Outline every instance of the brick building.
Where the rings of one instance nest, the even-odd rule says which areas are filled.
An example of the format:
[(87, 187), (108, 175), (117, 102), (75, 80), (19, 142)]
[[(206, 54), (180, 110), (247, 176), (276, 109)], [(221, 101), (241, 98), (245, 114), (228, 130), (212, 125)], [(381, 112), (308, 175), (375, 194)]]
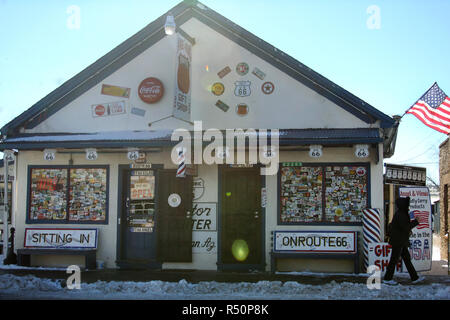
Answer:
[(439, 146), (440, 150), (439, 158), (440, 182), (440, 227), (441, 249), (441, 258), (448, 260), (449, 258), (449, 249), (448, 245), (449, 239), (448, 240), (449, 219), (450, 212), (449, 209), (449, 199), (450, 191), (449, 193), (450, 177), (450, 146), (449, 137)]

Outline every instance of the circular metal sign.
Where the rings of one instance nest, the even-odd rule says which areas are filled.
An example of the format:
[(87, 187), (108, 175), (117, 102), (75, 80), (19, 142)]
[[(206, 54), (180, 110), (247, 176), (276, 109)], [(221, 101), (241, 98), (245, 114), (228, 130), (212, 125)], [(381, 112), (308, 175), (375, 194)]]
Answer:
[(266, 94), (271, 94), (274, 90), (274, 84), (271, 82), (266, 82), (262, 84), (261, 88), (263, 93)]
[(236, 67), (236, 72), (240, 75), (242, 76), (247, 74), (249, 70), (249, 65), (247, 63), (243, 62), (241, 63), (239, 63)]
[(94, 111), (97, 116), (103, 116), (105, 114), (106, 110), (106, 108), (102, 105), (97, 105), (96, 107), (95, 105)]
[(223, 94), (225, 89), (223, 84), (219, 82), (217, 82), (212, 85), (211, 90), (214, 95), (219, 96)]
[(174, 207), (174, 208), (179, 206), (181, 203), (181, 196), (175, 193), (170, 195), (169, 194), (168, 201), (169, 206)]
[(164, 93), (164, 87), (162, 83), (159, 79), (151, 77), (144, 79), (140, 84), (138, 90), (138, 94), (141, 100), (147, 103), (155, 103), (159, 101), (162, 97)]

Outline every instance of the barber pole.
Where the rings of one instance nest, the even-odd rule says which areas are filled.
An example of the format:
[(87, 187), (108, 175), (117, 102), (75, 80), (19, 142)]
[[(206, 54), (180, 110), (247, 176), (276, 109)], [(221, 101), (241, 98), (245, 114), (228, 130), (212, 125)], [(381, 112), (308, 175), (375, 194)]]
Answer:
[(364, 254), (364, 266), (367, 271), (368, 264), (368, 255), (369, 243), (377, 243), (381, 242), (381, 230), (380, 213), (378, 209), (363, 209), (363, 232)]
[(178, 151), (178, 168), (177, 170), (176, 177), (180, 177), (184, 178), (186, 174), (186, 170), (185, 155), (185, 148), (179, 148)]

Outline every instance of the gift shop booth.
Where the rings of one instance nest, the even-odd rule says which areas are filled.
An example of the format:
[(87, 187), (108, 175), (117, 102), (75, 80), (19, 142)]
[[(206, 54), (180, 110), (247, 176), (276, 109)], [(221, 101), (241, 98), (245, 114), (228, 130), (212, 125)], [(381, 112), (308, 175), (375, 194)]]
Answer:
[(183, 1), (59, 87), (1, 128), (0, 150), (14, 151), (15, 184), (12, 196), (16, 251), (19, 264), (34, 266), (64, 266), (76, 264), (86, 268), (127, 268), (256, 271), (310, 271), (357, 272), (363, 269), (364, 209), (376, 209), (375, 229), (384, 224), (383, 201), (383, 159), (393, 155), (398, 125), (393, 119), (293, 58), (197, 1)]

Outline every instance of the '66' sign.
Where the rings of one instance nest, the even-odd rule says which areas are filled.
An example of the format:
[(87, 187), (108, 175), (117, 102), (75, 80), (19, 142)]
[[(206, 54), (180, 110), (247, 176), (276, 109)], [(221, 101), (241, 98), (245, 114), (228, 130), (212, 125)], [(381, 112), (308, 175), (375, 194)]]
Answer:
[(243, 97), (250, 96), (251, 92), (250, 85), (251, 87), (251, 82), (249, 81), (236, 81), (235, 84), (235, 89), (234, 94), (239, 97)]

